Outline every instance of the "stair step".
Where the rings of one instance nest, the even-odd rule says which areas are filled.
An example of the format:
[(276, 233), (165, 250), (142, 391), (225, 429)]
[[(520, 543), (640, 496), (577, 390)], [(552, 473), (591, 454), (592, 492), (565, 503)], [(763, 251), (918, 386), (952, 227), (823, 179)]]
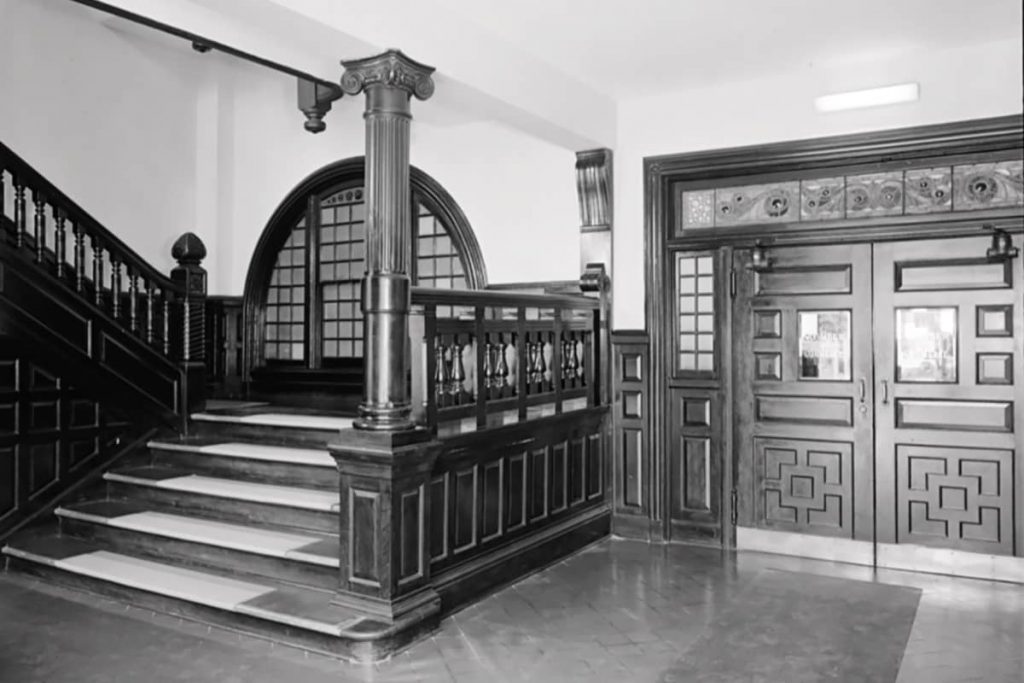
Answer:
[(267, 620), (336, 637), (342, 636), (366, 618), (351, 610), (330, 604), (329, 598), (321, 591), (278, 587), (271, 584), (237, 579), (205, 571), (185, 568), (107, 550), (98, 545), (76, 539), (48, 536), (36, 539), (26, 539), (2, 548), (5, 555), (65, 571), (73, 574), (200, 605)]
[(148, 510), (139, 505), (120, 501), (96, 501), (60, 507), (56, 511), (57, 516), (146, 534), (199, 543), (240, 551), (337, 568), (339, 563), (337, 540), (306, 534), (289, 533), (245, 525), (232, 524), (208, 519)]
[(109, 482), (116, 482), (241, 501), (297, 508), (313, 511), (337, 512), (340, 504), (337, 493), (319, 490), (242, 481), (194, 474), (184, 470), (158, 467), (140, 467), (106, 472), (102, 477)]
[(302, 448), (228, 441), (220, 441), (208, 438), (201, 438), (192, 440), (171, 441), (153, 440), (147, 444), (150, 449), (168, 450), (250, 460), (328, 468), (334, 471), (336, 463), (326, 449)]
[(192, 419), (196, 421), (272, 427), (338, 431), (351, 428), (354, 419), (350, 417), (305, 414), (299, 413), (260, 412), (244, 414), (202, 412), (190, 415)]

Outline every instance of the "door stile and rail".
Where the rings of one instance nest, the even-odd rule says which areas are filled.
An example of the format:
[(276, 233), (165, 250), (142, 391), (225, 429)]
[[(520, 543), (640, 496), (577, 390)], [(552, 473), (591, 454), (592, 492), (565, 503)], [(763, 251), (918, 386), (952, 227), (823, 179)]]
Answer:
[[(171, 250), (179, 265), (169, 275), (162, 274), (5, 145), (0, 143), (0, 218), (3, 258), (9, 263), (7, 276), (27, 286), (19, 290), (16, 285), (7, 296), (14, 304), (15, 291), (24, 291), (32, 297), (54, 296), (87, 306), (89, 313), (103, 320), (92, 326), (97, 338), (82, 339), (77, 349), (112, 365), (115, 357), (131, 361), (132, 369), (143, 368), (162, 377), (157, 383), (171, 382), (175, 387), (170, 393), (162, 389), (150, 392), (152, 398), (170, 412), (182, 417), (202, 399), (204, 348), (204, 305), (206, 294), (206, 273), (200, 264), (207, 250), (193, 233), (185, 233)], [(31, 307), (26, 299), (19, 304), (31, 316)], [(120, 374), (135, 374), (125, 364), (119, 370)]]

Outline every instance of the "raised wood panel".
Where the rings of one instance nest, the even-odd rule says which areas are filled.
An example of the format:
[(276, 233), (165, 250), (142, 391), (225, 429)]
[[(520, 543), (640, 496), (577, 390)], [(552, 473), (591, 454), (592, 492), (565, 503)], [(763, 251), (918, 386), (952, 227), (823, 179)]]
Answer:
[(810, 266), (783, 268), (776, 268), (771, 271), (755, 274), (755, 291), (761, 296), (784, 295), (801, 295), (846, 294), (851, 292), (852, 282), (851, 268), (847, 265)]
[(503, 530), (502, 525), (503, 496), (504, 460), (500, 459), (495, 462), (487, 463), (482, 466), (483, 489), (481, 499), (481, 527), (480, 534), (481, 542), (487, 542), (501, 535)]
[(349, 564), (349, 581), (379, 588), (381, 580), (379, 562), (380, 539), (378, 535), (380, 508), (380, 495), (378, 491), (363, 490), (353, 487), (349, 489), (348, 514), (349, 527), (347, 533), (350, 541)]
[(477, 480), (479, 467), (475, 466), (455, 471), (453, 475), (453, 492), (451, 509), (453, 513), (453, 553), (457, 555), (473, 548), (477, 545), (478, 491)]
[(570, 494), (569, 499), (570, 505), (577, 505), (585, 500), (586, 462), (586, 456), (583, 437), (570, 440), (569, 447), (569, 460), (570, 464), (569, 487)]
[(995, 554), (1012, 555), (1016, 526), (1021, 523), (1019, 515), (1014, 517), (1013, 484), (1014, 451), (974, 448), (955, 448), (932, 445), (896, 444), (897, 541)]
[(1012, 337), (1013, 313), (1013, 305), (978, 305), (976, 309), (976, 336), (981, 337)]
[(550, 510), (551, 514), (556, 514), (566, 509), (568, 505), (568, 482), (569, 468), (568, 445), (567, 441), (553, 445), (551, 452), (551, 495)]
[(896, 399), (896, 427), (900, 429), (916, 428), (921, 429), (990, 432), (1013, 432), (1013, 402), (906, 399)]
[(431, 573), (442, 572), (452, 565), (460, 565), (510, 542), (526, 542), (535, 532), (602, 505), (605, 498), (606, 445), (608, 408), (598, 408), (574, 412), (445, 439), (429, 482), (429, 527)]
[(134, 385), (162, 405), (172, 406), (177, 409), (179, 384), (174, 377), (155, 372), (152, 367), (150, 358), (139, 355), (105, 333), (100, 335), (100, 346), (99, 359), (110, 371)]
[(422, 485), (411, 490), (402, 492), (400, 496), (400, 525), (399, 546), (400, 550), (399, 573), (400, 583), (423, 576), (422, 556), (423, 543), (422, 530), (424, 495)]
[(976, 382), (980, 385), (1006, 385), (1013, 384), (1013, 355), (1009, 353), (978, 353), (976, 364)]
[(677, 389), (673, 392), (671, 429), (672, 435), (667, 459), (668, 501), (669, 515), (674, 522), (672, 533), (674, 538), (696, 541), (717, 541), (721, 539), (722, 481), (723, 458), (721, 443), (721, 394), (716, 390)]
[(90, 321), (48, 296), (32, 283), (26, 280), (18, 273), (8, 267), (0, 268), (0, 290), (6, 299), (21, 312), (61, 337), (65, 342), (84, 354), (88, 354), (90, 350), (91, 325)]
[(549, 460), (550, 448), (544, 447), (530, 450), (529, 485), (529, 498), (528, 505), (530, 523), (541, 521), (548, 516), (550, 495), (549, 490), (550, 475)]
[(429, 520), (430, 558), (432, 562), (442, 560), (448, 556), (449, 533), (448, 512), (450, 508), (449, 495), (449, 477), (446, 473), (431, 479), (430, 484), (430, 516)]
[[(619, 514), (636, 515), (647, 514), (648, 508), (650, 475), (649, 434), (650, 414), (649, 348), (646, 334), (642, 332), (617, 332), (612, 334), (613, 380), (613, 393), (618, 399), (612, 426), (612, 467), (610, 473), (615, 511)], [(593, 476), (592, 468), (587, 471)]]
[(758, 526), (783, 530), (853, 538), (853, 448), (850, 442), (754, 437), (754, 454), (758, 503), (756, 513)]
[(825, 396), (791, 396), (762, 394), (755, 397), (755, 418), (762, 422), (773, 422), (795, 424), (811, 424), (851, 426), (853, 417), (853, 403), (851, 399)]
[(20, 343), (8, 338), (0, 338), (0, 536), (51, 500), (91, 465), (110, 456), (119, 438), (132, 431), (132, 425), (122, 416), (87, 397), (60, 376), (50, 371)]
[(525, 526), (528, 520), (527, 511), (528, 492), (527, 487), (527, 452), (512, 455), (508, 459), (508, 473), (507, 477), (508, 485), (507, 497), (506, 530), (511, 533)]
[(1008, 288), (1012, 286), (1012, 278), (1011, 261), (997, 262), (990, 262), (982, 259), (956, 259), (915, 262), (898, 262), (895, 266), (895, 292), (902, 292), (977, 289), (993, 289)]

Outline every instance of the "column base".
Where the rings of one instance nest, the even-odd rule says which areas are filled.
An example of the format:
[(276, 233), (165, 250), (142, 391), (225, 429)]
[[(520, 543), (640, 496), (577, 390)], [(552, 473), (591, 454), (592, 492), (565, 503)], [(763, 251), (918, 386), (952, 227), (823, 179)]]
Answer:
[(441, 608), (441, 598), (432, 587), (426, 586), (416, 591), (391, 600), (361, 595), (344, 590), (337, 592), (330, 602), (334, 605), (356, 610), (374, 618), (390, 624), (407, 620), (415, 622), (424, 620), (439, 613)]

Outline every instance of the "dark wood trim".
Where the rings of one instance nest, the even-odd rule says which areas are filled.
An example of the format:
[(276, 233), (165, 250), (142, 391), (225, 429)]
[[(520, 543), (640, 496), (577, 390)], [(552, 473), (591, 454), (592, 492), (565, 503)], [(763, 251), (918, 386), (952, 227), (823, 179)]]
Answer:
[[(681, 183), (694, 188), (758, 182), (769, 174), (802, 174), (849, 166), (869, 170), (901, 169), (927, 160), (958, 161), (992, 158), (1024, 150), (1024, 116), (1020, 115), (744, 147), (647, 157), (644, 161), (645, 320), (650, 336), (651, 377), (650, 441), (652, 468), (650, 484), (653, 540), (671, 538), (668, 509), (671, 493), (667, 479), (669, 446), (669, 393), (673, 387), (695, 388), (719, 383), (734, 391), (727, 353), (718, 353), (723, 373), (714, 383), (673, 377), (672, 295), (665, 295), (673, 281), (671, 253), (677, 250), (710, 250), (725, 247), (750, 247), (757, 238), (769, 244), (812, 244), (903, 239), (976, 234), (984, 223), (1013, 232), (1023, 232), (1021, 208), (870, 219), (702, 229), (695, 236), (677, 237), (673, 230), (674, 198)], [(728, 502), (732, 462), (723, 463), (723, 518), (727, 520), (731, 512)], [(732, 324), (719, 310), (718, 345), (732, 343), (725, 327)], [(724, 453), (732, 453), (731, 428), (725, 429)], [(725, 401), (721, 419), (730, 420), (729, 401)], [(723, 537), (728, 545), (734, 532), (730, 529)]]
[[(651, 457), (650, 448), (650, 414), (653, 407), (650, 401), (650, 376), (649, 335), (643, 330), (618, 330), (611, 333), (612, 361), (612, 465), (612, 508), (614, 513), (613, 524), (617, 533), (635, 538), (647, 538), (649, 531), (647, 521), (651, 513), (650, 496)], [(620, 523), (621, 519), (627, 517), (637, 521)], [(630, 473), (630, 460), (636, 461)]]

